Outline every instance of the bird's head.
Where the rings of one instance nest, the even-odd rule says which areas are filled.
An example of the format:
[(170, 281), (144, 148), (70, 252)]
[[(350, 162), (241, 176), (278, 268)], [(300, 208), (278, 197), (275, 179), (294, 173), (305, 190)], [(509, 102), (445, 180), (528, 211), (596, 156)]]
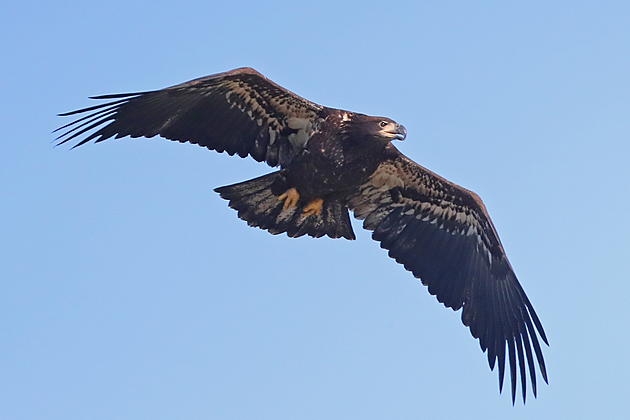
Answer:
[(376, 135), (390, 140), (403, 140), (406, 138), (407, 132), (406, 128), (402, 125), (388, 118), (384, 117), (375, 117), (373, 122), (374, 126), (373, 129)]
[(360, 133), (369, 137), (388, 142), (394, 140), (405, 140), (407, 133), (406, 128), (402, 125), (386, 117), (375, 117), (358, 114), (355, 114), (350, 122), (353, 130), (356, 133)]

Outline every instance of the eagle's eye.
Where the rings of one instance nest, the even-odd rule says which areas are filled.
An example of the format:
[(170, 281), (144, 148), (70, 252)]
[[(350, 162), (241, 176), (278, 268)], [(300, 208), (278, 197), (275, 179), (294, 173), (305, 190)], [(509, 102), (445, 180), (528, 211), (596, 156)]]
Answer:
[(386, 121), (381, 121), (379, 124), (379, 126), (383, 128), (388, 125), (388, 122)]

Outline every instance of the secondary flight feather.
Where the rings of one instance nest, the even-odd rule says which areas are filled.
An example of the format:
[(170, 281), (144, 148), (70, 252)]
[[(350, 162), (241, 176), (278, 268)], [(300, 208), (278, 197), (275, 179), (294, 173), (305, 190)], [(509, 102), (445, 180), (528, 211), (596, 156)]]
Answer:
[(154, 91), (99, 96), (91, 98), (111, 101), (59, 115), (80, 117), (59, 128), (59, 144), (75, 141), (74, 147), (90, 142), (125, 137), (161, 137), (243, 157), (250, 156), (279, 170), (255, 179), (215, 189), (248, 225), (262, 228), (273, 234), (285, 233), (291, 237), (308, 236), (355, 239), (349, 216), (351, 210), (389, 255), (417, 277), (440, 302), (454, 310), (462, 309), (462, 321), (479, 341), (482, 351), (486, 352), (491, 369), (498, 365), (500, 390), (508, 366), (513, 402), (516, 395), (518, 378), (523, 401), (527, 393), (527, 375), (534, 397), (537, 392), (537, 372), (548, 382), (540, 341), (549, 344), (542, 325), (531, 303), (517, 279), (486, 209), (478, 195), (431, 172), (406, 157), (392, 144), (392, 140), (404, 140), (407, 134), (405, 127), (387, 117), (377, 117), (323, 106), (309, 101), (276, 84), (252, 68), (241, 68)]

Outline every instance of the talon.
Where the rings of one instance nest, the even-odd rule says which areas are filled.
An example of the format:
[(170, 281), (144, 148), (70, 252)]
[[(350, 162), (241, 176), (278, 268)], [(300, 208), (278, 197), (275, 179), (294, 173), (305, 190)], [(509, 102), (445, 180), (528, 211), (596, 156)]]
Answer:
[(278, 197), (278, 200), (284, 200), (283, 210), (287, 210), (296, 206), (300, 198), (299, 192), (294, 188), (290, 188)]
[(321, 215), (324, 201), (320, 198), (318, 198), (313, 200), (306, 205), (303, 210), (303, 214), (308, 217), (308, 216), (317, 215)]

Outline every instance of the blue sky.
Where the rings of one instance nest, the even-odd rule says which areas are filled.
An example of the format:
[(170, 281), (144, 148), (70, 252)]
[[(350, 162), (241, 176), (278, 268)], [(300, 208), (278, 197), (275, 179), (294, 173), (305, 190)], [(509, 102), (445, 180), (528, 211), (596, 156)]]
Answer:
[[(0, 170), (0, 280), (0, 419), (226, 419), (625, 418), (630, 373), (627, 300), (630, 293), (629, 148), (630, 122), (630, 5), (626, 2), (472, 2), (438, 1), (395, 4), (326, 2), (238, 4), (203, 2), (109, 2), (95, 4), (58, 2), (3, 4), (0, 38), (3, 52), (1, 117), (5, 149)], [(514, 267), (545, 326), (551, 345), (545, 352), (551, 385), (539, 387), (539, 398), (512, 406), (508, 393), (498, 394), (497, 378), (457, 314), (441, 306), (418, 281), (389, 258), (356, 223), (357, 241), (290, 239), (247, 227), (211, 189), (271, 172), (265, 165), (159, 139), (110, 141), (73, 150), (53, 146), (50, 132), (64, 121), (55, 114), (89, 105), (88, 96), (159, 88), (240, 66), (251, 66), (304, 97), (323, 104), (392, 118), (406, 125), (410, 136), (400, 149), (421, 164), (479, 193), (486, 203)]]

